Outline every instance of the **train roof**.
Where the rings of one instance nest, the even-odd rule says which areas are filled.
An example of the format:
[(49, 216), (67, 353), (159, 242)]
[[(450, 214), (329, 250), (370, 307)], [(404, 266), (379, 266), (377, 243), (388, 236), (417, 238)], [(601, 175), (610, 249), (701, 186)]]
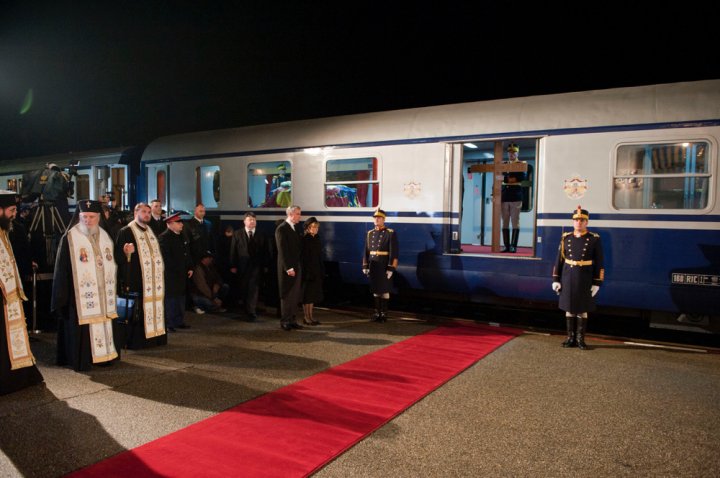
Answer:
[(505, 99), (332, 117), (191, 133), (162, 137), (150, 143), (143, 154), (142, 161), (161, 161), (167, 159), (219, 156), (241, 153), (385, 142), (445, 138), (458, 138), (492, 134), (502, 135), (606, 126), (673, 123), (720, 119), (720, 80), (698, 81)]
[(43, 169), (47, 163), (53, 163), (62, 168), (68, 168), (71, 162), (79, 162), (79, 167), (91, 165), (120, 164), (124, 156), (139, 151), (137, 146), (129, 146), (131, 147), (110, 148), (77, 152), (72, 152), (21, 158), (0, 162), (0, 174), (10, 174)]

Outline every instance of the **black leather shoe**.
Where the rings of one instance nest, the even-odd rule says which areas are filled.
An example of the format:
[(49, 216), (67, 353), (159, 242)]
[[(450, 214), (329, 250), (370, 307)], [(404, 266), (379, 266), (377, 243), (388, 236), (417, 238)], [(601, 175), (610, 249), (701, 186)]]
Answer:
[(293, 326), (292, 328), (291, 324), (287, 324), (283, 323), (282, 325), (281, 323), (281, 328), (286, 331), (291, 331), (293, 330)]
[(295, 329), (303, 329), (305, 328), (301, 325), (297, 323), (294, 323), (290, 324), (290, 326)]
[(578, 345), (577, 344), (574, 337), (567, 337), (565, 341), (561, 344), (563, 348), (568, 348), (575, 347)]

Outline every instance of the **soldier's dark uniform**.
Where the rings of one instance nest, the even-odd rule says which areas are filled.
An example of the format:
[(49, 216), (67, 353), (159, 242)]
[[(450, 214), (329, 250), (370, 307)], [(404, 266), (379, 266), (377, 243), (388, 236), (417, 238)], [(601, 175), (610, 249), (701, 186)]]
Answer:
[[(568, 338), (562, 346), (569, 347), (577, 345), (585, 349), (584, 338), (587, 321), (587, 313), (596, 310), (595, 300), (591, 293), (591, 286), (600, 286), (604, 279), (603, 252), (600, 235), (587, 231), (578, 237), (572, 232), (564, 233), (560, 242), (557, 259), (553, 269), (553, 281), (561, 284), (559, 295), (559, 309), (566, 311), (566, 322)], [(578, 208), (573, 215), (573, 219), (589, 219), (589, 213), (585, 210)], [(577, 329), (574, 325), (577, 319)]]
[[(363, 270), (367, 271), (370, 284), (370, 290), (374, 297), (375, 309), (375, 314), (372, 321), (385, 322), (390, 293), (392, 289), (392, 278), (387, 277), (387, 272), (394, 272), (398, 263), (399, 250), (397, 236), (394, 230), (384, 226), (380, 228), (375, 228), (367, 232), (363, 260)], [(372, 217), (386, 217), (385, 211), (378, 209)]]

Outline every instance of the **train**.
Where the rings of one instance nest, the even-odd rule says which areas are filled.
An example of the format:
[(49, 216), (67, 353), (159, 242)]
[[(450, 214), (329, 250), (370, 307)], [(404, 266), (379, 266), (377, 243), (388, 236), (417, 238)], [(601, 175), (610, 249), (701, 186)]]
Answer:
[[(558, 300), (551, 288), (551, 273), (562, 233), (572, 230), (571, 214), (579, 205), (590, 212), (589, 229), (601, 235), (605, 256), (605, 281), (596, 298), (599, 308), (660, 325), (720, 334), (720, 221), (718, 151), (720, 144), (720, 80), (707, 80), (474, 102), (250, 126), (161, 137), (144, 146), (140, 160), (136, 200), (160, 199), (167, 209), (191, 211), (201, 201), (217, 227), (239, 224), (246, 210), (256, 213), (259, 227), (270, 235), (290, 204), (301, 206), (303, 217), (316, 216), (320, 222), (325, 258), (332, 284), (366, 285), (361, 265), (364, 242), (375, 209), (382, 208), (400, 241), (400, 258), (394, 285), (401, 294), (447, 297), (478, 304), (509, 304), (522, 307), (554, 307)], [(516, 253), (501, 252), (499, 206), (506, 150), (510, 143), (517, 145), (525, 174), (518, 246)]]
[(116, 206), (121, 209), (127, 209), (136, 202), (138, 197), (144, 197), (146, 181), (140, 179), (140, 161), (144, 147), (140, 146), (129, 146), (76, 152), (72, 152), (16, 159), (0, 162), (0, 187), (6, 190), (15, 191), (21, 196), (23, 189), (23, 182), (35, 174), (42, 174), (50, 165), (54, 165), (72, 181), (72, 189), (67, 199), (69, 212), (74, 211), (76, 200), (86, 198), (99, 200), (102, 195), (109, 194), (115, 199)]

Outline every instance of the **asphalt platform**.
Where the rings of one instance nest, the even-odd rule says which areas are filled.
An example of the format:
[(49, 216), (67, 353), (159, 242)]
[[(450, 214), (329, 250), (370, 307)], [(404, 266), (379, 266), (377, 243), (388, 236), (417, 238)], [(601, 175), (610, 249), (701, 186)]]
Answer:
[[(657, 347), (589, 337), (590, 350), (561, 349), (562, 336), (527, 332), (504, 345), (385, 425), (316, 473), (316, 477), (572, 477), (623, 476), (720, 477), (720, 354), (697, 349)], [(315, 315), (323, 325), (290, 332), (282, 331), (273, 315), (254, 323), (242, 322), (236, 314), (186, 314), (191, 328), (170, 334), (167, 346), (138, 351), (124, 351), (121, 362), (83, 374), (54, 365), (55, 334), (39, 333), (31, 345), (46, 383), (0, 398), (0, 477), (56, 477), (143, 444), (270, 391), (441, 325), (442, 320), (406, 318), (394, 313), (386, 324), (369, 323), (365, 312), (318, 310)]]

